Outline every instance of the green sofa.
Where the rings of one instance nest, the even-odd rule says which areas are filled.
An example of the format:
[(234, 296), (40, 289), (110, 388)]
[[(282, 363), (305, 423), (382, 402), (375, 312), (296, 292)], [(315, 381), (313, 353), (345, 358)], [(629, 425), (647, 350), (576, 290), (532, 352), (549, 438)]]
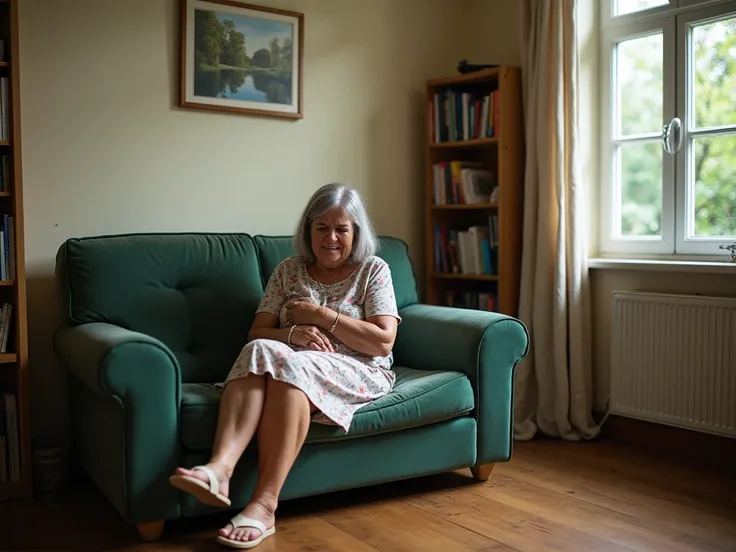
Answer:
[[(190, 466), (206, 462), (213, 440), (220, 394), (212, 384), (223, 380), (244, 343), (265, 283), (276, 265), (292, 252), (291, 237), (204, 233), (152, 233), (68, 239), (58, 250), (56, 269), (64, 318), (54, 337), (55, 352), (69, 374), (73, 456), (121, 515), (138, 528), (142, 539), (158, 539), (166, 520), (201, 515), (215, 511), (169, 485), (168, 479), (177, 465)], [(357, 412), (348, 435), (336, 427), (314, 424), (284, 487), (281, 500), (469, 467), (477, 479), (488, 479), (492, 464), (509, 460), (512, 452), (512, 408), (514, 368), (528, 352), (528, 334), (522, 322), (501, 314), (420, 304), (415, 277), (405, 242), (382, 236), (379, 255), (389, 263), (402, 320), (394, 349), (397, 382), (392, 393)], [(230, 489), (233, 510), (248, 503), (257, 475), (255, 440), (238, 464)]]

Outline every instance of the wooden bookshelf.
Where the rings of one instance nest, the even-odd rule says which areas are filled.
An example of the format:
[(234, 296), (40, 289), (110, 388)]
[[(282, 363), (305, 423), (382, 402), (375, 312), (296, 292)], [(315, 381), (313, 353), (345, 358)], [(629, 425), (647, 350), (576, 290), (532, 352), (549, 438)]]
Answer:
[[(0, 229), (1, 235), (0, 252), (0, 405), (6, 410), (0, 418), (0, 434), (4, 441), (4, 461), (0, 461), (0, 466), (5, 470), (5, 478), (0, 472), (0, 500), (29, 499), (33, 497), (30, 425), (30, 406), (28, 380), (28, 349), (23, 204), (19, 51), (18, 0), (1, 0), (0, 5), (0, 38), (3, 44), (0, 59), (0, 178)], [(15, 402), (15, 424), (13, 436), (9, 435), (8, 408), (13, 405), (5, 400), (9, 394)], [(9, 319), (4, 323), (3, 308), (6, 304), (10, 306)], [(11, 464), (17, 467), (17, 477), (13, 479)], [(17, 448), (17, 465), (15, 461), (15, 448)], [(2, 333), (7, 330), (7, 339)]]
[(435, 79), (426, 82), (427, 122), (425, 207), (426, 233), (426, 303), (492, 310), (517, 317), (522, 253), (524, 151), (521, 73), (519, 67), (502, 66), (468, 74)]

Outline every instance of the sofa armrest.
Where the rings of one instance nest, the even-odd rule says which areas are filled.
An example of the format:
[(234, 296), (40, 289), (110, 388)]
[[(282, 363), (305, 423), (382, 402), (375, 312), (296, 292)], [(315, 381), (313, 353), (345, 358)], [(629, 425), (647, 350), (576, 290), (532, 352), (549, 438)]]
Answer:
[(124, 517), (134, 523), (173, 518), (179, 515), (178, 493), (167, 481), (180, 459), (179, 418), (181, 395), (181, 373), (179, 363), (170, 350), (161, 342), (148, 336), (106, 323), (90, 323), (62, 328), (54, 335), (54, 346), (57, 356), (72, 376), (74, 388), (78, 390), (71, 409), (75, 414), (74, 438), (78, 459)]
[(402, 322), (399, 326), (394, 352), (395, 363), (417, 369), (458, 371), (467, 374), (474, 389), (476, 405), (475, 414), (478, 423), (477, 464), (505, 461), (511, 457), (513, 436), (514, 369), (528, 353), (529, 339), (527, 329), (520, 320), (499, 313), (421, 304), (415, 304), (401, 309)]

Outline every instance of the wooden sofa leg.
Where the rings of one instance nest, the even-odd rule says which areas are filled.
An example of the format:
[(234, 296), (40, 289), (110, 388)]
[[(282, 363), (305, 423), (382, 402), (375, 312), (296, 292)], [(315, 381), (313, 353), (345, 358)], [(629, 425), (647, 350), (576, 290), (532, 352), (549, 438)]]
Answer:
[(473, 478), (478, 481), (487, 481), (490, 477), (492, 472), (495, 465), (494, 463), (489, 463), (487, 464), (477, 465), (470, 468)]
[(139, 534), (142, 541), (150, 542), (159, 540), (163, 532), (165, 521), (156, 521), (152, 522), (140, 523), (136, 526)]

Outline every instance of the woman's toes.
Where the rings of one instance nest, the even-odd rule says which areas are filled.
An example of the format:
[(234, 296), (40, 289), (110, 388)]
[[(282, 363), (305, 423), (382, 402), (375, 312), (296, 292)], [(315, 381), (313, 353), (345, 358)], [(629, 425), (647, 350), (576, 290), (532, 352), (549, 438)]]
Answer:
[(177, 467), (175, 473), (179, 475), (196, 478), (204, 482), (208, 482), (209, 480), (204, 472), (200, 470), (194, 470), (188, 469), (181, 467)]
[[(219, 493), (227, 497), (229, 492), (229, 480), (224, 469), (217, 465), (213, 464), (208, 464), (207, 467), (209, 467), (213, 472), (218, 481)], [(176, 474), (195, 478), (210, 486), (210, 481), (208, 475), (203, 470), (197, 469), (195, 470), (178, 467), (174, 470)]]
[(246, 541), (254, 540), (259, 537), (261, 533), (258, 529), (249, 527), (235, 528), (234, 530), (232, 524), (228, 523), (227, 525), (219, 530), (218, 534), (231, 540), (247, 542)]
[(248, 541), (250, 534), (250, 530), (246, 528), (237, 528), (233, 533), (233, 539), (239, 541)]
[(243, 540), (247, 541), (254, 540), (261, 536), (261, 531), (257, 529), (251, 528), (250, 529), (246, 529), (244, 532), (244, 536)]

